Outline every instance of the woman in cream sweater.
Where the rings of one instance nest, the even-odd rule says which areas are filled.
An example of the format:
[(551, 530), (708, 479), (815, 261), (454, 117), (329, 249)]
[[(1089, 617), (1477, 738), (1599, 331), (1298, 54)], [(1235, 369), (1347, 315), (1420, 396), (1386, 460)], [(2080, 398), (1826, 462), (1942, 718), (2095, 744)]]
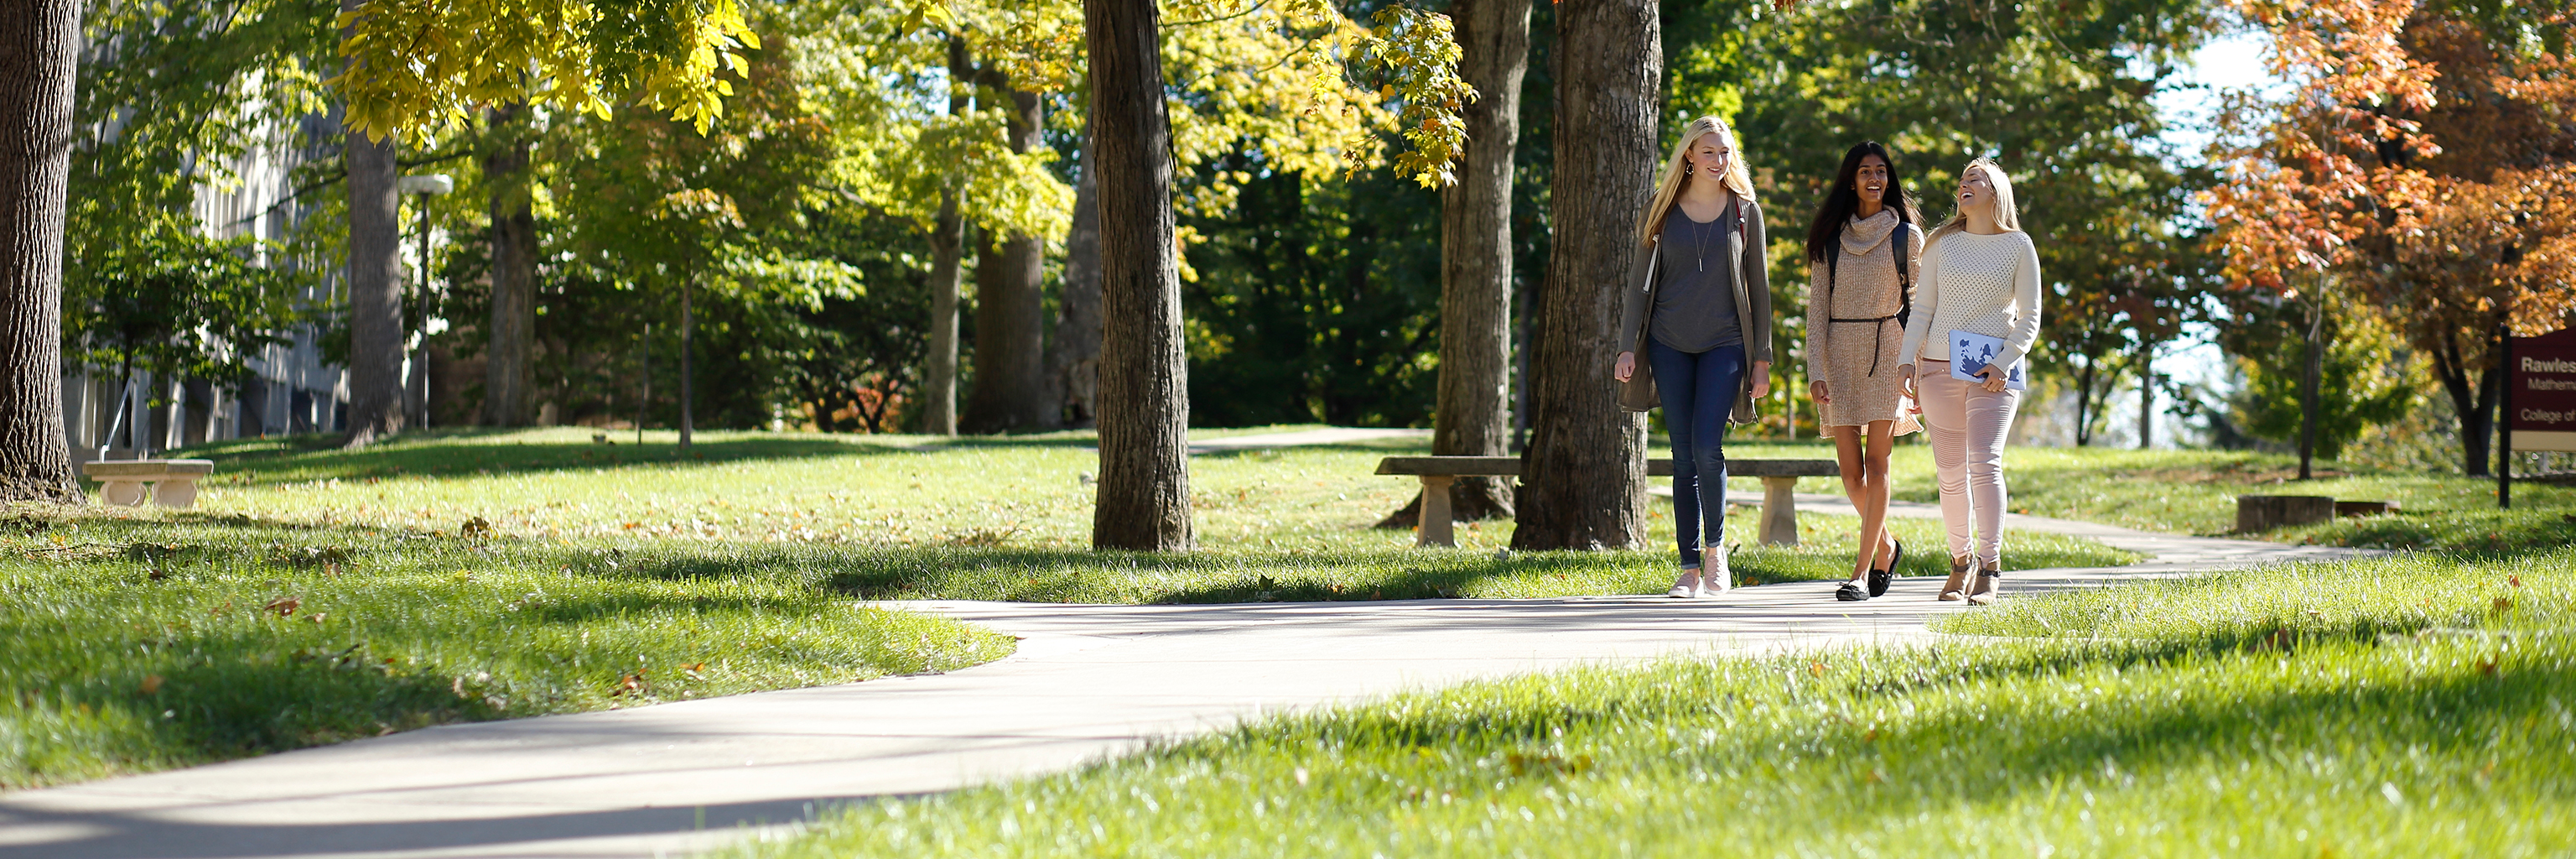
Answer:
[[(1905, 362), (1898, 372), (1918, 398), (1932, 442), (1952, 569), (1938, 599), (1991, 605), (1999, 587), (2002, 514), (2007, 501), (2001, 453), (2021, 395), (2007, 381), (2026, 356), (2040, 330), (2040, 271), (2034, 243), (2020, 228), (2009, 179), (1995, 162), (1979, 157), (1962, 171), (1953, 215), (1930, 235), (1910, 323), (1900, 350)], [(1954, 345), (1998, 339), (1992, 353), (1954, 354)], [(1953, 360), (1968, 362), (1974, 382), (1953, 378)]]

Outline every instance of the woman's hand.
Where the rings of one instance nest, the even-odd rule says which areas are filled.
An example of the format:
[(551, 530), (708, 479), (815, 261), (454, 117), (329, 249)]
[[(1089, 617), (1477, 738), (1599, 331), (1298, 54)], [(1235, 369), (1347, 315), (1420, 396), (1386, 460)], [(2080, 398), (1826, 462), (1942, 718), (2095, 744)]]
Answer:
[(1919, 404), (1920, 398), (1916, 383), (1916, 370), (1914, 364), (1903, 364), (1898, 368), (1901, 392), (1906, 396), (1915, 399)]
[(1826, 382), (1822, 380), (1811, 381), (1811, 399), (1818, 404), (1830, 404), (1831, 399), (1828, 393)]
[(1982, 389), (1991, 393), (2000, 393), (2007, 389), (2007, 381), (2002, 370), (1990, 362), (1975, 374), (1985, 378)]
[(1757, 400), (1766, 396), (1770, 389), (1770, 375), (1771, 361), (1756, 361), (1753, 365), (1750, 396)]
[(1633, 375), (1635, 364), (1635, 353), (1624, 351), (1618, 354), (1614, 367), (1614, 380), (1623, 383), (1629, 382)]

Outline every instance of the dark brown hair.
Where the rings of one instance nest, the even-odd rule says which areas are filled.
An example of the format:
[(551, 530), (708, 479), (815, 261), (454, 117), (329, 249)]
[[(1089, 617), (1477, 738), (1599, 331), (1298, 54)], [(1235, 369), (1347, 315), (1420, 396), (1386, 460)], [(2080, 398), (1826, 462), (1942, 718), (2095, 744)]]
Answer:
[(1919, 226), (1921, 218), (1914, 199), (1902, 180), (1896, 161), (1886, 147), (1875, 141), (1864, 141), (1851, 148), (1844, 157), (1831, 188), (1820, 205), (1808, 231), (1806, 243), (1807, 256), (1810, 262), (1821, 262), (1826, 259), (1832, 242), (1837, 242), (1844, 224), (1855, 215), (1860, 206), (1856, 175), (1865, 157), (1875, 155), (1888, 165), (1888, 185), (1882, 193), (1882, 204), (1895, 211), (1904, 223)]

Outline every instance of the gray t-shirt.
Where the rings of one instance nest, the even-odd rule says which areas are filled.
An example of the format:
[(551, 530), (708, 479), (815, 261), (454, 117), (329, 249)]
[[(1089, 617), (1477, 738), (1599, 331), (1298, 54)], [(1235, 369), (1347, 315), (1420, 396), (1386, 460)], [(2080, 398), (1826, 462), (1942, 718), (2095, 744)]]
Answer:
[(1657, 341), (1675, 350), (1693, 354), (1743, 343), (1734, 296), (1734, 274), (1728, 240), (1737, 220), (1734, 207), (1728, 207), (1715, 222), (1698, 223), (1677, 208), (1665, 222), (1659, 244), (1661, 256), (1649, 333)]

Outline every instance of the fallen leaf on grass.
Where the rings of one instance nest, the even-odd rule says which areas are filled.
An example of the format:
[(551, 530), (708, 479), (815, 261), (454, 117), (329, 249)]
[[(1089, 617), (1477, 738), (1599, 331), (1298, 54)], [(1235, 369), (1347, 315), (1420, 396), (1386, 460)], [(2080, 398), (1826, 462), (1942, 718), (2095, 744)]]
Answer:
[(621, 697), (632, 694), (640, 694), (646, 691), (648, 687), (648, 683), (642, 672), (638, 671), (624, 675), (610, 693), (610, 697)]
[(278, 613), (281, 617), (292, 616), (301, 606), (300, 596), (291, 595), (271, 600), (263, 608)]
[(147, 675), (142, 679), (139, 687), (142, 694), (149, 695), (156, 694), (163, 684), (163, 678), (158, 675)]

